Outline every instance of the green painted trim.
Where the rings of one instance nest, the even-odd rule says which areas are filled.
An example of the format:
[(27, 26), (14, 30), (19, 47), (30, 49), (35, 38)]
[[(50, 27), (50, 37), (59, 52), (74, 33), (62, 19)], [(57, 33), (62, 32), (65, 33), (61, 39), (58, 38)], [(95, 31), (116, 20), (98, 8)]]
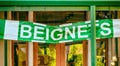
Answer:
[(4, 66), (7, 66), (7, 62), (8, 64), (7, 59), (7, 40), (4, 40)]
[(96, 9), (96, 11), (120, 11), (120, 6), (97, 6)]
[(92, 34), (90, 39), (91, 41), (91, 66), (96, 66), (96, 21), (95, 23), (96, 17), (96, 13), (95, 15), (96, 11), (96, 7), (93, 5), (94, 6), (90, 6), (90, 12), (91, 26), (91, 34)]
[[(0, 11), (89, 11), (89, 7), (85, 6), (80, 6), (82, 7), (76, 6), (49, 6), (43, 7), (45, 6), (38, 6), (34, 7), (30, 6), (32, 7), (0, 7)], [(96, 6), (96, 11), (120, 11), (120, 6)]]
[(13, 1), (7, 0), (3, 0), (5, 1), (1, 0), (0, 2), (0, 6), (87, 6), (94, 5), (105, 6), (106, 5), (111, 6), (115, 5), (113, 6), (120, 6), (120, 3), (119, 5), (120, 1), (110, 0), (112, 1), (108, 0), (103, 0), (105, 1), (101, 0), (96, 1), (94, 0), (86, 0), (88, 1), (84, 0), (36, 0), (38, 1), (34, 0), (24, 0), (26, 1), (20, 0), (22, 1), (18, 0), (11, 0)]
[[(101, 1), (106, 1), (104, 0), (0, 0), (1, 1), (96, 1), (94, 2)], [(109, 1), (119, 1), (117, 0), (106, 0)]]
[(118, 38), (115, 38), (115, 48), (116, 52), (115, 50), (116, 54), (117, 60), (116, 62), (116, 66), (118, 66)]
[(57, 6), (52, 7), (48, 6), (50, 7), (45, 6), (47, 7), (42, 7), (39, 6), (35, 7), (0, 7), (0, 11), (89, 11), (89, 7), (84, 7), (86, 6), (81, 7), (73, 6), (74, 7), (67, 6), (61, 7), (63, 6), (59, 6), (55, 7)]

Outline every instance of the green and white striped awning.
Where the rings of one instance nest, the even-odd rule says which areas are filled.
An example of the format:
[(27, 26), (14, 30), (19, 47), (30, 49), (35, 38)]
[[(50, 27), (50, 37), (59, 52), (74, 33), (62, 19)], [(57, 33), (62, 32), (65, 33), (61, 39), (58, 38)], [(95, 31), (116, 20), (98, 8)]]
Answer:
[[(91, 26), (90, 21), (81, 22), (77, 22), (65, 24), (60, 25), (56, 26), (51, 26), (39, 23), (30, 22), (24, 21), (5, 20), (0, 20), (0, 39), (15, 40), (26, 41), (30, 42), (34, 42), (51, 43), (56, 43), (69, 42), (85, 40), (89, 39), (93, 34), (91, 34), (91, 28), (90, 30)], [(96, 37), (99, 38), (107, 38), (120, 37), (120, 19), (105, 19), (103, 20), (96, 20)]]

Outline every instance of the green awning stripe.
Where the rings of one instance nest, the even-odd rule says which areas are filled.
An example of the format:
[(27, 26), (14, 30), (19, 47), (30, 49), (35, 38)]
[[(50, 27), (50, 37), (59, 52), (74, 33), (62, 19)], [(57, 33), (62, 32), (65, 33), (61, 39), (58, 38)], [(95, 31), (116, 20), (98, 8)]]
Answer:
[(0, 20), (0, 39), (4, 39), (4, 34), (5, 24), (5, 20)]

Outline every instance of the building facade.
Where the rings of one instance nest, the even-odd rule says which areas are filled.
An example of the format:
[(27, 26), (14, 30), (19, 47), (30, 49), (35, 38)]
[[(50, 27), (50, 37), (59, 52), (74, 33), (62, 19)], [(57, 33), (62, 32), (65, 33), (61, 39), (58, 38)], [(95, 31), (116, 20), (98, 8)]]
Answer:
[[(89, 40), (73, 42), (53, 44), (44, 43), (32, 42), (18, 41), (10, 40), (6, 40), (0, 39), (0, 57), (1, 59), (0, 66), (97, 66), (120, 66), (120, 47), (119, 49), (120, 42), (120, 38), (112, 38), (100, 39), (96, 39), (95, 33), (94, 30), (91, 29), (93, 35), (91, 39), (92, 40)], [(38, 0), (33, 1), (29, 0), (23, 1), (13, 1), (6, 1), (2, 0), (4, 1), (0, 1), (0, 19), (16, 20), (25, 21), (29, 21), (39, 23), (41, 23), (54, 26), (57, 25), (69, 23), (86, 21), (91, 20), (89, 21), (95, 22), (95, 20), (108, 19), (119, 19), (120, 17), (120, 9), (119, 5), (120, 1), (111, 1), (113, 0), (107, 1), (100, 1), (102, 0), (94, 1), (90, 0), (86, 1), (60, 1), (36, 1)], [(91, 28), (95, 28), (95, 24), (91, 24), (94, 26)]]

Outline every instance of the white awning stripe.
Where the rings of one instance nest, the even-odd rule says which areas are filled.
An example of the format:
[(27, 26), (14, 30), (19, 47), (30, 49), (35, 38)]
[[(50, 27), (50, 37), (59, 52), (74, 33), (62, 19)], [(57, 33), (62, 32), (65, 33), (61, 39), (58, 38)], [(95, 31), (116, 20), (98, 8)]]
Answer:
[(6, 20), (5, 27), (4, 39), (17, 40), (18, 36), (19, 25), (19, 21)]
[(120, 37), (120, 19), (113, 19), (113, 33), (114, 33), (113, 37)]

